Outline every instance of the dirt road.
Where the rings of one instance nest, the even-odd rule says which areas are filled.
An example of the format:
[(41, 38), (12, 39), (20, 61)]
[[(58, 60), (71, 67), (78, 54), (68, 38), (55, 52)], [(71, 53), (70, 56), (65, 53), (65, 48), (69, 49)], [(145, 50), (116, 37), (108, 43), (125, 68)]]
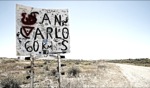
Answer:
[(146, 88), (144, 87), (149, 88), (150, 88), (150, 67), (137, 66), (131, 65), (121, 64), (117, 64), (115, 65), (119, 66), (121, 71), (128, 80), (129, 81), (131, 86), (134, 87), (141, 87), (144, 88), (142, 87)]

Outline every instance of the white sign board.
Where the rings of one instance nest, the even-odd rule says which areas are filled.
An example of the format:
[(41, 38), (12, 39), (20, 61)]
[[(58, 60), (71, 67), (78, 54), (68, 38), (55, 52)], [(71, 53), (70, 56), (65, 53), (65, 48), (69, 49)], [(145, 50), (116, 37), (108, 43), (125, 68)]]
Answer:
[(20, 5), (17, 4), (16, 7), (16, 45), (17, 55), (20, 56), (24, 56), (32, 54), (32, 55), (39, 56), (43, 56), (41, 55), (56, 53), (54, 54), (61, 53), (69, 53), (70, 51), (70, 38), (69, 34), (68, 11), (67, 9), (42, 9), (36, 8)]

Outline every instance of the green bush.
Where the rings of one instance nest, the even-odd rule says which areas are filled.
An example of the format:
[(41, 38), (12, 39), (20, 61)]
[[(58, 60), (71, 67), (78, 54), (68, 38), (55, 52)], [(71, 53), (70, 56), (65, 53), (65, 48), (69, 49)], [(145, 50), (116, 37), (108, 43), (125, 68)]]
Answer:
[(2, 88), (22, 88), (19, 86), (19, 82), (15, 81), (17, 80), (9, 77), (4, 79), (1, 81), (1, 84)]

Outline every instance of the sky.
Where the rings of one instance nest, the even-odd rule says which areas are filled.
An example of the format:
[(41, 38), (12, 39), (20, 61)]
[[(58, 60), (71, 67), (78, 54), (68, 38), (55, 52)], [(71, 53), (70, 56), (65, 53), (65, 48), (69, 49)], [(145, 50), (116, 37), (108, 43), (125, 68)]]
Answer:
[(65, 54), (66, 58), (71, 59), (86, 59), (90, 60), (105, 59), (117, 59), (140, 58), (150, 58), (150, 5), (150, 1), (117, 1), (113, 0), (115, 1), (0, 1), (0, 41), (0, 57), (17, 57), (16, 54), (16, 4), (20, 4), (22, 5), (29, 6), (37, 8), (52, 9), (68, 9), (69, 11), (69, 23), (70, 43), (70, 53)]

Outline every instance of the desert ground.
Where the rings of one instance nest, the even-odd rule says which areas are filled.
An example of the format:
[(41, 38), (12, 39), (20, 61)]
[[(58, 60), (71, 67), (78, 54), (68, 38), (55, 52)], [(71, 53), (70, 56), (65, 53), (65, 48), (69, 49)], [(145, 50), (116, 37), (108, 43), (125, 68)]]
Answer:
[(120, 64), (115, 64), (120, 67), (120, 69), (123, 74), (128, 80), (130, 83), (132, 87), (139, 87), (150, 88), (150, 67), (136, 66), (132, 65)]
[[(104, 87), (106, 88), (111, 87), (132, 88), (140, 87), (150, 88), (150, 67), (138, 66), (126, 64), (121, 64), (109, 62), (102, 60), (95, 60), (91, 61), (83, 60), (61, 60), (62, 64), (65, 64), (66, 66), (61, 67), (61, 72), (65, 72), (64, 73), (61, 77), (61, 87), (64, 88), (99, 88)], [(30, 65), (30, 61), (21, 60), (7, 59), (0, 59), (0, 80), (1, 84), (0, 87), (3, 87), (2, 82), (4, 82), (4, 79), (8, 78), (12, 78), (13, 79), (18, 83), (21, 88), (29, 88), (30, 86), (30, 79), (25, 78), (29, 75), (30, 75), (29, 70), (31, 69), (26, 69), (25, 67)], [(34, 87), (37, 88), (58, 88), (57, 66), (57, 60), (36, 60), (34, 64)], [(75, 74), (73, 75), (71, 70), (75, 70)]]

